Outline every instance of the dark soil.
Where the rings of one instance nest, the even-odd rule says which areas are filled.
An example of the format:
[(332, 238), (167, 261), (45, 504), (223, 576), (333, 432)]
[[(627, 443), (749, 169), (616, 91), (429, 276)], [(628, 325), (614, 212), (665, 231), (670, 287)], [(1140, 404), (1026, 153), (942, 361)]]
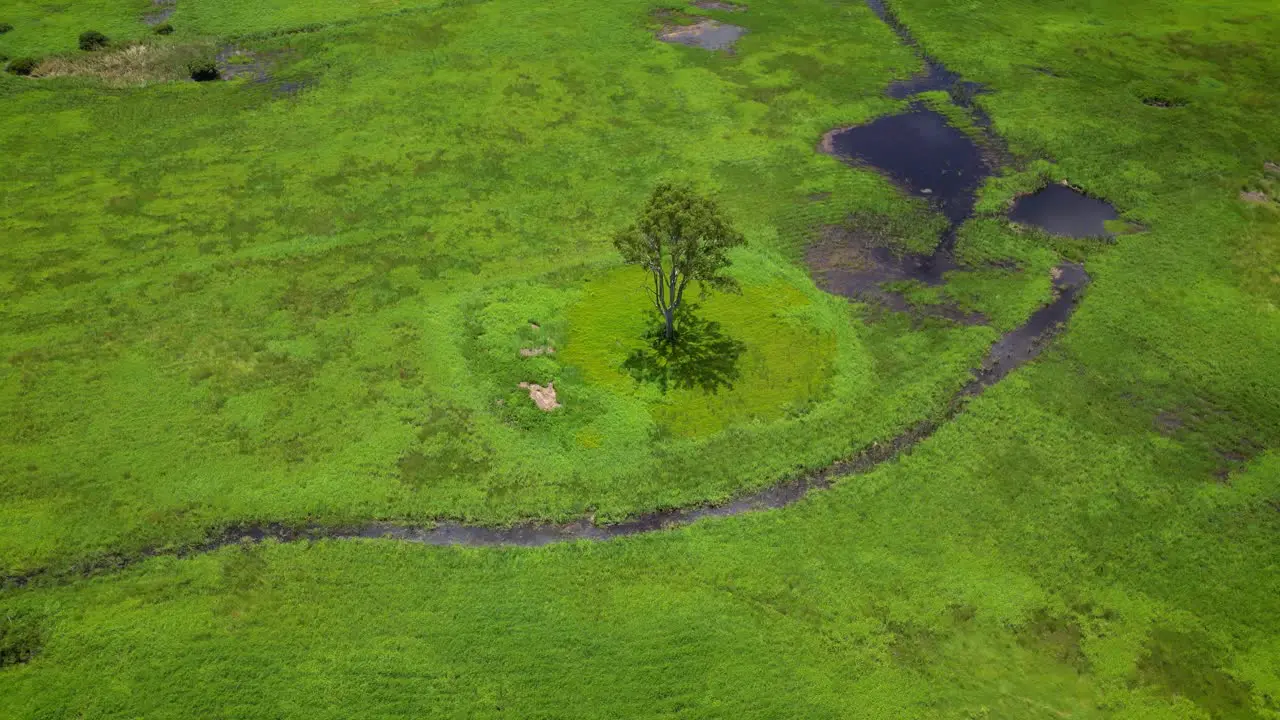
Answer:
[(953, 304), (912, 304), (904, 294), (885, 289), (883, 285), (890, 282), (915, 281), (930, 285), (941, 284), (941, 272), (956, 268), (955, 264), (931, 255), (897, 251), (884, 245), (885, 239), (855, 225), (827, 227), (823, 240), (807, 249), (805, 261), (816, 283), (827, 292), (873, 303), (895, 312), (907, 312), (917, 316), (937, 317), (963, 324), (986, 324), (987, 319), (980, 313), (966, 311)]
[(1159, 433), (1167, 437), (1171, 437), (1177, 434), (1183, 427), (1185, 423), (1181, 416), (1177, 413), (1173, 411), (1162, 411), (1156, 415), (1154, 422), (1156, 428)]

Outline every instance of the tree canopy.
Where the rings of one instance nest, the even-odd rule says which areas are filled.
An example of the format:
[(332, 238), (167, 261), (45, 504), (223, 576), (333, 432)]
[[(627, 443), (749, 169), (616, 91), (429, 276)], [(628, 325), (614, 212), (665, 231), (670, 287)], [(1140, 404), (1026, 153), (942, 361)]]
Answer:
[(737, 282), (723, 272), (731, 265), (729, 250), (745, 244), (745, 239), (732, 225), (714, 199), (702, 195), (686, 184), (662, 183), (657, 186), (640, 212), (637, 221), (617, 234), (614, 243), (626, 263), (638, 265), (650, 271), (652, 283), (648, 290), (653, 303), (664, 319), (667, 338), (675, 337), (677, 313), (684, 302), (684, 294), (690, 283), (696, 282), (704, 292), (710, 289), (738, 292)]

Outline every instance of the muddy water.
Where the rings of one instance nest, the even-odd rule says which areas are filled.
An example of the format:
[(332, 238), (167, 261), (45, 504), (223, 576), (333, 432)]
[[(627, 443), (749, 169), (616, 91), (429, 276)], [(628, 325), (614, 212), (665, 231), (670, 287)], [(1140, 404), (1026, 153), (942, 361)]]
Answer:
[(662, 41), (696, 47), (709, 50), (731, 50), (736, 41), (748, 31), (744, 28), (711, 20), (704, 20), (692, 25), (671, 28), (661, 33), (659, 37)]
[(153, 11), (143, 16), (143, 22), (150, 26), (155, 26), (165, 22), (171, 17), (176, 9), (176, 0), (152, 0)]
[(1114, 234), (1106, 229), (1106, 221), (1118, 219), (1118, 215), (1114, 207), (1104, 201), (1089, 197), (1068, 186), (1054, 184), (1035, 193), (1017, 199), (1008, 217), (1015, 222), (1035, 226), (1055, 235), (1083, 238), (1088, 237), (1108, 237)]

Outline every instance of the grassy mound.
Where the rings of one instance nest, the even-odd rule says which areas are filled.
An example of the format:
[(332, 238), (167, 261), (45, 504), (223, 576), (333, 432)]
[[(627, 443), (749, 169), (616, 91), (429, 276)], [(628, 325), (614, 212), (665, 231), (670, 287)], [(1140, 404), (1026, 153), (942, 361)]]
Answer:
[[(587, 382), (643, 398), (662, 430), (683, 437), (708, 436), (737, 424), (767, 421), (798, 413), (824, 398), (835, 350), (835, 334), (806, 326), (803, 313), (812, 309), (812, 300), (798, 289), (780, 284), (747, 285), (741, 295), (712, 295), (693, 310), (699, 320), (716, 323), (729, 349), (716, 358), (723, 361), (721, 380), (682, 376), (677, 368), (665, 393), (660, 380), (644, 380), (651, 374), (627, 361), (652, 352), (646, 335), (655, 329), (655, 315), (644, 294), (645, 275), (633, 270), (621, 270), (594, 281), (568, 313), (567, 340), (561, 359), (579, 369)], [(739, 357), (732, 348), (736, 342), (743, 346)], [(687, 329), (690, 334), (705, 332), (700, 327)], [(690, 337), (689, 342), (699, 342), (703, 338)], [(689, 294), (696, 303), (696, 289)]]

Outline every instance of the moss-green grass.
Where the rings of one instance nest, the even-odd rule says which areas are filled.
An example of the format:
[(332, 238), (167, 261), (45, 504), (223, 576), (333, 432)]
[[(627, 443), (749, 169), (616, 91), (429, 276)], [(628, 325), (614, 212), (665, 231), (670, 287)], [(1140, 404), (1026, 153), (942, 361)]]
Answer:
[(65, 2), (41, 2), (37, 0), (9, 0), (0, 11), (0, 22), (12, 25), (14, 29), (0, 35), (0, 53), (10, 57), (39, 56), (55, 52), (78, 52), (78, 38), (81, 33), (90, 30), (98, 30), (114, 41), (132, 40), (149, 32), (141, 17), (150, 9), (150, 0), (69, 0)]
[[(18, 717), (368, 716), (585, 717), (1024, 717), (1275, 718), (1280, 697), (1277, 544), (1280, 533), (1280, 329), (1276, 210), (1238, 198), (1280, 154), (1278, 21), (1269, 2), (1085, 2), (894, 0), (893, 7), (930, 53), (993, 91), (978, 98), (1026, 166), (988, 184), (980, 217), (961, 230), (959, 253), (979, 270), (953, 279), (947, 295), (992, 317), (996, 328), (878, 319), (808, 286), (798, 263), (812, 227), (855, 212), (910, 216), (918, 209), (877, 177), (814, 152), (821, 133), (903, 107), (882, 97), (884, 83), (918, 66), (862, 4), (792, 1), (732, 15), (750, 30), (732, 56), (655, 43), (647, 2), (489, 3), (347, 18), (349, 25), (250, 42), (283, 58), (273, 81), (110, 89), (87, 79), (1, 79), (0, 274), (0, 553), (6, 573), (196, 538), (224, 521), (460, 517), (492, 522), (596, 512), (601, 518), (730, 495), (885, 437), (938, 410), (991, 340), (1046, 297), (1047, 269), (1064, 256), (1085, 260), (1093, 280), (1067, 332), (1038, 360), (991, 389), (909, 455), (792, 508), (605, 544), (521, 550), (456, 550), (362, 541), (225, 550), (206, 558), (157, 558), (121, 575), (5, 593), (0, 603), (11, 637), (43, 645), (30, 663), (0, 669), (0, 713)], [(613, 374), (597, 381), (572, 352), (577, 303), (618, 265), (607, 241), (657, 179), (674, 173), (714, 191), (752, 243), (736, 267), (749, 287), (785, 286), (808, 302), (791, 327), (832, 337), (828, 385), (805, 412), (736, 423), (699, 438), (654, 432), (657, 402)], [(1008, 228), (998, 212), (1014, 193), (1062, 178), (1112, 202), (1147, 230), (1106, 244), (1062, 241)], [(261, 33), (310, 20), (304, 7), (229, 5), (224, 34)], [(540, 414), (513, 385), (535, 373), (564, 387), (565, 413)], [(517, 349), (550, 338), (563, 353), (524, 360)], [(1187, 101), (1169, 109), (1142, 103), (1153, 94)], [(284, 80), (311, 83), (297, 95), (276, 92)]]
[(746, 284), (740, 294), (709, 294), (703, 299), (696, 287), (689, 290), (689, 299), (700, 318), (717, 324), (726, 337), (743, 344), (744, 351), (732, 368), (735, 376), (711, 393), (700, 387), (671, 387), (665, 392), (655, 383), (638, 380), (624, 366), (631, 354), (647, 347), (645, 337), (655, 324), (653, 309), (646, 300), (644, 272), (625, 269), (597, 279), (569, 311), (568, 333), (561, 358), (581, 371), (585, 381), (639, 396), (650, 405), (655, 420), (664, 428), (683, 437), (712, 435), (737, 422), (768, 422), (822, 400), (829, 381), (829, 371), (835, 348), (835, 332), (820, 330), (847, 321), (847, 316), (828, 302), (824, 310), (835, 315), (818, 324), (805, 322), (805, 314), (816, 309), (802, 291), (778, 281)]
[[(818, 225), (857, 211), (927, 220), (884, 179), (813, 152), (821, 132), (896, 108), (878, 90), (912, 60), (865, 8), (851, 4), (836, 29), (815, 26), (821, 6), (755, 10), (741, 21), (754, 27), (737, 59), (655, 42), (647, 3), (556, 5), (465, 4), (412, 10), (301, 34), (221, 41), (270, 61), (268, 79), (108, 88), (94, 78), (4, 79), (0, 140), (7, 163), (1, 224), (7, 237), (0, 287), (4, 287), (3, 470), (12, 491), (0, 506), (0, 564), (11, 570), (64, 565), (106, 553), (195, 540), (220, 525), (244, 521), (353, 522), (370, 517), (426, 522), (443, 516), (496, 524), (534, 518), (622, 517), (649, 509), (723, 498), (849, 454), (939, 410), (994, 336), (990, 330), (886, 324), (870, 330), (844, 300), (823, 297), (793, 262)], [(543, 416), (515, 385), (556, 379), (557, 358), (520, 359), (528, 318), (539, 316), (568, 343), (574, 332), (563, 315), (587, 282), (619, 264), (608, 238), (634, 214), (655, 181), (676, 175), (715, 193), (750, 241), (735, 270), (753, 285), (774, 283), (791, 291), (750, 294), (739, 318), (787, 315), (785, 324), (749, 328), (749, 382), (710, 400), (682, 392), (636, 405), (632, 388), (567, 376), (559, 381), (565, 411)], [(782, 346), (806, 336), (825, 337), (811, 356)], [(800, 294), (810, 309), (790, 312)]]

